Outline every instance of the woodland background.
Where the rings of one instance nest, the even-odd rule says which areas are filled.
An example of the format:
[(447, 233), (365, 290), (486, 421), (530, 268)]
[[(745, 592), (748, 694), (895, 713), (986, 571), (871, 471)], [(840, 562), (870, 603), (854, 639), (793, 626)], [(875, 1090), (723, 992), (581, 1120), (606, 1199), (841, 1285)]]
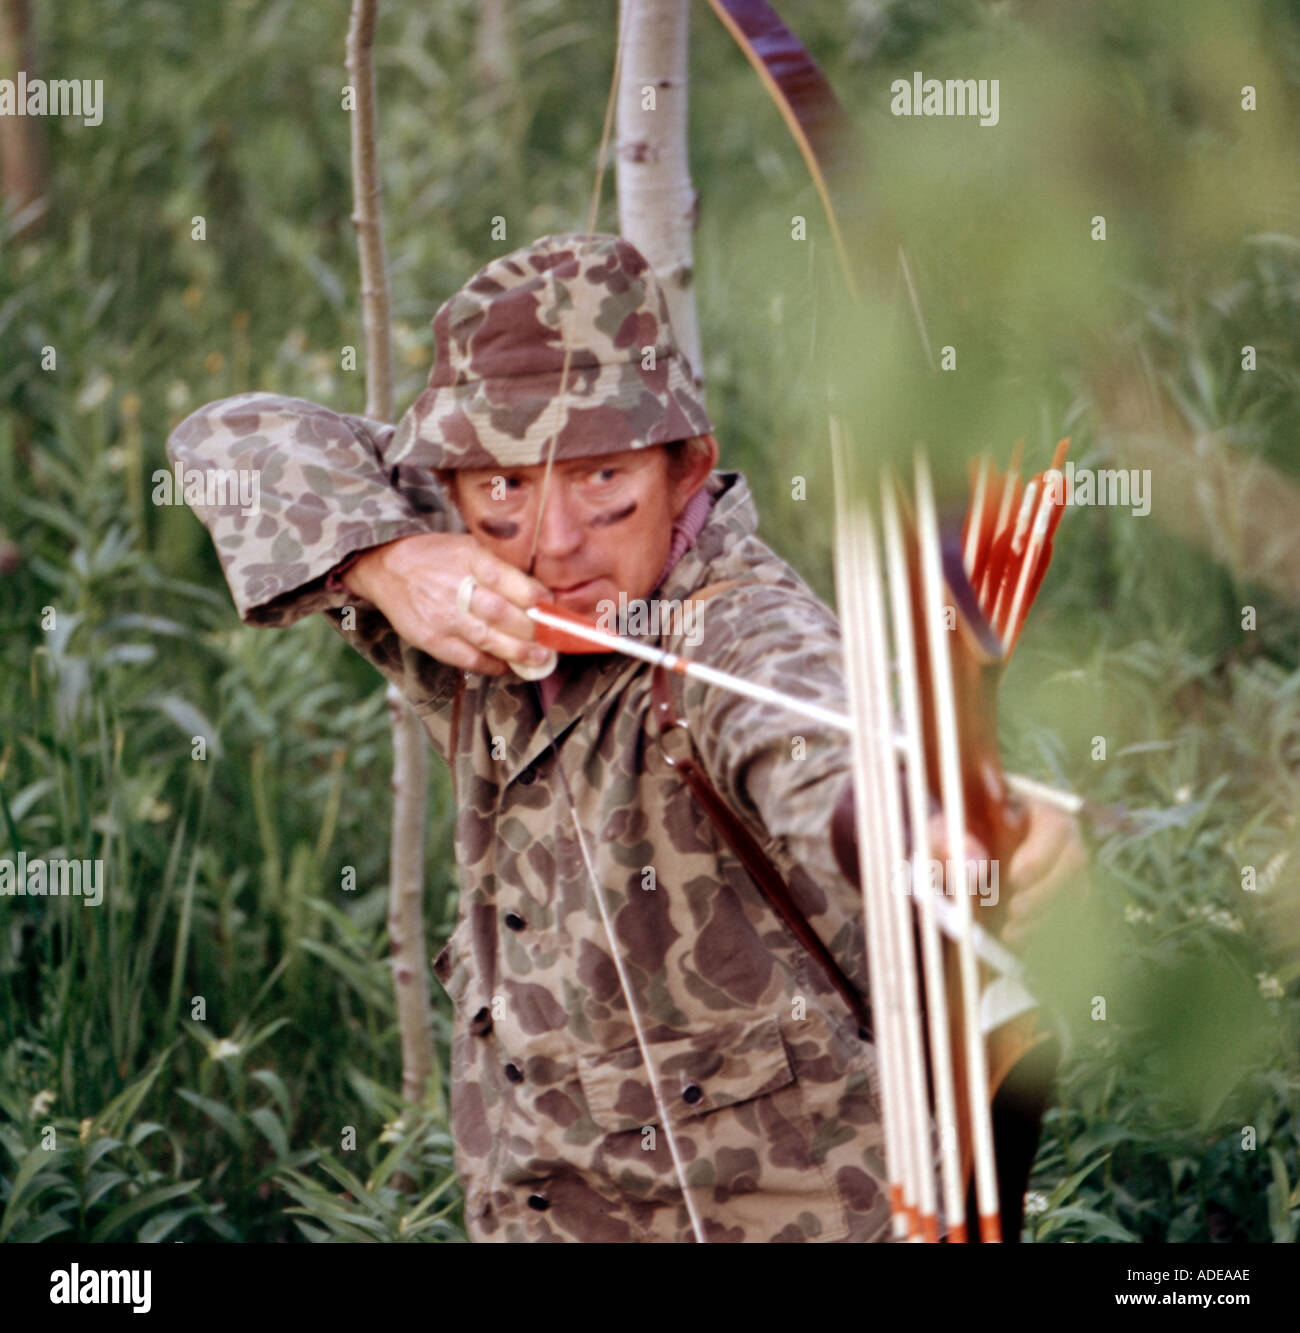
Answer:
[[(104, 124), (41, 121), (50, 207), (23, 235), (10, 210), (0, 257), (0, 855), (104, 858), (106, 901), (0, 899), (0, 1240), (461, 1240), (442, 1087), (404, 1111), (385, 932), (389, 752), (380, 680), (320, 622), (271, 633), (239, 625), (206, 534), (188, 510), (149, 502), (169, 429), (203, 402), (257, 387), (361, 411), (363, 373), (340, 370), (340, 348), (363, 347), (342, 84), (347, 5), (316, 0), (72, 0), (31, 14), (36, 75), (105, 79)], [(1300, 18), (1293, 4), (801, 0), (784, 12), (863, 128), (879, 190), (907, 235), (935, 341), (960, 347), (965, 388), (936, 398), (863, 362), (861, 415), (879, 429), (922, 420), (951, 477), (977, 448), (1005, 455), (1021, 436), (1036, 467), (1066, 433), (1079, 465), (1152, 467), (1152, 515), (1096, 507), (1067, 513), (1052, 570), (1002, 694), (1005, 756), (1018, 769), (1145, 812), (1139, 833), (1097, 835), (1094, 888), (1045, 931), (1030, 959), (1073, 1039), (1036, 1168), (1026, 1238), (1037, 1241), (1295, 1241), (1300, 1213), (1296, 808), (1300, 789), (1300, 367)], [(612, 4), (388, 0), (379, 28), (380, 142), (402, 410), (424, 384), (435, 306), (494, 254), (585, 222), (616, 35)], [(700, 199), (695, 278), (709, 400), (727, 465), (750, 477), (767, 539), (829, 598), (830, 454), (811, 386), (818, 357), (857, 355), (818, 325), (813, 253), (826, 235), (806, 170), (758, 82), (708, 8), (696, 4), (692, 25), (691, 164)], [(889, 117), (888, 82), (913, 72), (1001, 79), (997, 129)], [(437, 767), (430, 792), (428, 934), (434, 948), (456, 919), (450, 789)], [(435, 985), (442, 1067), (449, 1014)], [(809, 218), (809, 242), (790, 242), (792, 216)], [(608, 184), (597, 229), (618, 225)], [(1092, 215), (1108, 216), (1108, 240), (1089, 240)], [(207, 761), (191, 759), (192, 735), (210, 738)], [(1241, 110), (1243, 85), (1259, 89), (1259, 110)]]

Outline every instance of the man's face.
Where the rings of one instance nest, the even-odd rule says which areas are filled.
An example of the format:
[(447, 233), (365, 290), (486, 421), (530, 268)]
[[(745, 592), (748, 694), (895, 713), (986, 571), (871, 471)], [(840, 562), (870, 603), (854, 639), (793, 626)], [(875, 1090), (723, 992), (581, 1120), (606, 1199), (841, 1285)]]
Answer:
[[(621, 592), (631, 601), (648, 596), (667, 558), (674, 520), (709, 469), (684, 468), (680, 476), (673, 476), (666, 448), (657, 446), (588, 458), (557, 461), (552, 468), (532, 575), (553, 592), (557, 603), (572, 611), (594, 616), (602, 599), (617, 600)], [(455, 473), (454, 498), (469, 531), (501, 559), (527, 572), (537, 523), (545, 464), (514, 468), (464, 469)]]

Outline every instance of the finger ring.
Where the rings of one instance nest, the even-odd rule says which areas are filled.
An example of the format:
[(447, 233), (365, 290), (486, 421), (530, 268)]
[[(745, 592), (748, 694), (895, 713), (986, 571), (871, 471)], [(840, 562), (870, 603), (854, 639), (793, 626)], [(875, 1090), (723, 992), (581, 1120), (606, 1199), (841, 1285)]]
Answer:
[(470, 604), (478, 582), (472, 572), (463, 578), (459, 586), (457, 594), (457, 607), (463, 614), (471, 614)]

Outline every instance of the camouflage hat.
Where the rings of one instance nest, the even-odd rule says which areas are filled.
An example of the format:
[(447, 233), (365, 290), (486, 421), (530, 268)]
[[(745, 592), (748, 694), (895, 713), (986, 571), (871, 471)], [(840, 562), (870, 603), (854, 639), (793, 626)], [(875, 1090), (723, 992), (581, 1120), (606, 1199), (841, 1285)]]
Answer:
[[(711, 422), (693, 382), (691, 368), (673, 336), (665, 296), (647, 261), (631, 243), (612, 235), (570, 233), (550, 236), (489, 263), (440, 307), (434, 319), (435, 359), (428, 385), (399, 423), (388, 461), (427, 469), (530, 466), (546, 461), (556, 432), (555, 459), (589, 457), (676, 441), (713, 430)], [(567, 346), (570, 350), (567, 391), (559, 384)]]

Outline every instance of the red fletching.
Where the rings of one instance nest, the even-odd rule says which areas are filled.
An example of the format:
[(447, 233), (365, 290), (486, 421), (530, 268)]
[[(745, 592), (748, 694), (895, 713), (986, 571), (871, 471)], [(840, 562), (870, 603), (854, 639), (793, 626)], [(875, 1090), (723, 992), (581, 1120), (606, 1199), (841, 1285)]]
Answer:
[[(1024, 599), (1018, 611), (1016, 624), (1002, 626), (1004, 656), (1009, 656), (1041, 584), (1051, 557), (1054, 535), (1068, 499), (1061, 484), (1044, 539), (1036, 548), (1032, 543), (1032, 527), (1025, 535), (1025, 544), (1019, 552), (1013, 549), (1016, 521), (1026, 486), (1033, 483), (1040, 501), (1048, 470), (1062, 471), (1070, 441), (1068, 436), (1056, 445), (1050, 468), (1036, 474), (1023, 484), (1018, 475), (1023, 442), (1016, 446), (1009, 471), (1002, 476), (988, 474), (971, 581), (976, 589), (983, 614), (993, 623), (995, 609), (1002, 599), (1004, 616), (1010, 613), (1010, 601), (1019, 582), (1023, 563), (1030, 562)], [(1003, 517), (1004, 527), (997, 529), (997, 517)], [(1009, 494), (1010, 502), (1004, 508), (1002, 502)]]
[[(536, 642), (561, 654), (598, 654), (612, 651), (588, 640), (535, 621), (535, 636)], [(576, 625), (591, 629), (603, 628), (592, 619), (548, 601), (543, 600), (536, 603), (537, 608), (554, 617), (566, 620)]]

